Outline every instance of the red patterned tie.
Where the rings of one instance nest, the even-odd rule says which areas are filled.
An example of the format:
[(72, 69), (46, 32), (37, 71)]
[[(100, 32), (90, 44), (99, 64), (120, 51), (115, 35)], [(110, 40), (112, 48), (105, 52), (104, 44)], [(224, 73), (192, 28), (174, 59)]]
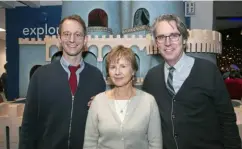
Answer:
[(69, 66), (70, 74), (69, 83), (71, 88), (72, 94), (73, 96), (75, 94), (77, 87), (77, 79), (76, 72), (80, 67), (80, 65), (76, 66)]

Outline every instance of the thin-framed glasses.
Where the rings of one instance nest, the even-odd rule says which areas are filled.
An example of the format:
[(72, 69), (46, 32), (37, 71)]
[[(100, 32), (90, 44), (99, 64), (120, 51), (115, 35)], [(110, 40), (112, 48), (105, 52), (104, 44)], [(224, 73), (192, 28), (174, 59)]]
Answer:
[(171, 42), (177, 42), (179, 39), (181, 35), (180, 33), (171, 33), (171, 34), (167, 36), (163, 35), (159, 35), (155, 37), (156, 41), (159, 43), (164, 43), (165, 42), (167, 38), (169, 38)]
[(84, 38), (84, 34), (80, 33), (76, 33), (72, 34), (73, 33), (67, 31), (62, 33), (62, 38), (65, 40), (70, 40), (72, 35), (73, 37), (74, 35), (74, 40), (82, 40)]

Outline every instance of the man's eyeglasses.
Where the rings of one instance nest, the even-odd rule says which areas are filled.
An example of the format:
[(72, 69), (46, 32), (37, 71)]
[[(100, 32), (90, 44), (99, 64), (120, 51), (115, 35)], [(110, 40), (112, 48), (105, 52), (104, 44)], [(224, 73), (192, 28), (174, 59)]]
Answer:
[(160, 35), (156, 36), (155, 38), (158, 43), (164, 43), (166, 41), (167, 37), (169, 38), (171, 42), (175, 42), (178, 41), (181, 35), (182, 34), (177, 33), (173, 33), (168, 36), (162, 35)]
[(74, 40), (82, 40), (84, 38), (84, 34), (80, 33), (76, 33), (72, 34), (71, 32), (63, 32), (62, 34), (62, 38), (65, 40), (70, 40), (72, 35), (74, 36)]

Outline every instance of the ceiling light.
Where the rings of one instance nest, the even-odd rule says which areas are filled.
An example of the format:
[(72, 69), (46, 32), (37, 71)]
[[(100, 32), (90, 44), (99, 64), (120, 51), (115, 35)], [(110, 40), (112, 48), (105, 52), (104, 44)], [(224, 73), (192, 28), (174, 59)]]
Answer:
[(1, 28), (0, 29), (0, 33), (2, 31), (7, 31), (5, 29)]

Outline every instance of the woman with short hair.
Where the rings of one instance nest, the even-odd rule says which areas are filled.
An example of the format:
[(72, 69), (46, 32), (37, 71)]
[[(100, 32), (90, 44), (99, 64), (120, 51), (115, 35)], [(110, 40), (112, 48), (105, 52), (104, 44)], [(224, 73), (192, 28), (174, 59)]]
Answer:
[(135, 56), (131, 49), (120, 45), (112, 49), (107, 56), (106, 61), (107, 66), (106, 67), (107, 73), (112, 85), (112, 89), (108, 90), (97, 95), (92, 102), (89, 111), (86, 124), (84, 144), (84, 149), (130, 149), (162, 149), (162, 138), (160, 117), (157, 104), (153, 96), (134, 87), (135, 74), (138, 69), (138, 65), (136, 61)]

